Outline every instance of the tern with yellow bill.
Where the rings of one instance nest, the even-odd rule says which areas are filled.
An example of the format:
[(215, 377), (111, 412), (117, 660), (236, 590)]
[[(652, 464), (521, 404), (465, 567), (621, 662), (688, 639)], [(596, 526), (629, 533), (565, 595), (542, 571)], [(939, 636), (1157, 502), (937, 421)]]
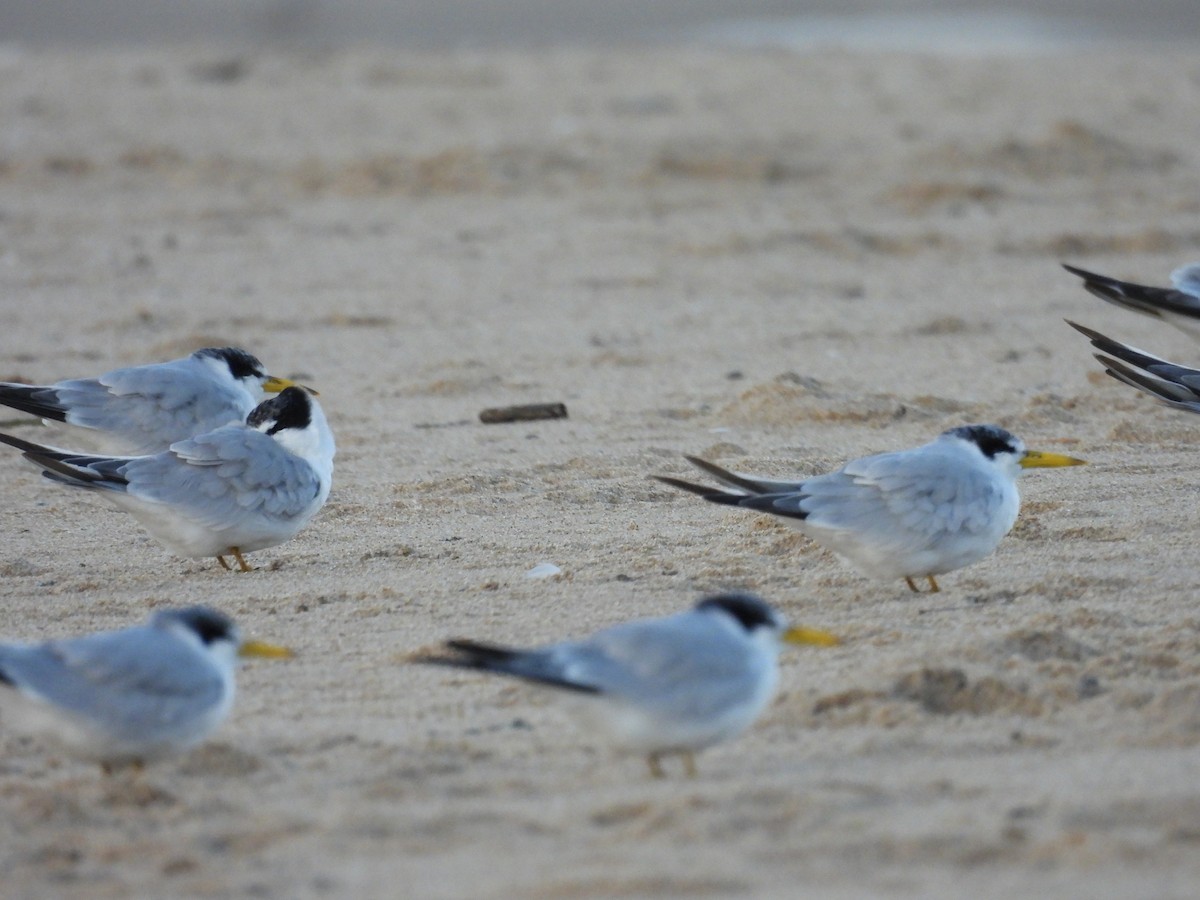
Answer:
[(154, 538), (180, 556), (191, 558), (216, 557), (225, 569), (231, 568), (224, 558), (231, 555), (243, 572), (251, 569), (242, 554), (282, 544), (299, 532), (324, 505), (331, 487), (335, 441), (320, 406), (306, 389), (292, 386), (255, 407), (244, 420), (175, 442), (165, 451), (145, 456), (113, 456), (91, 455), (37, 444), (0, 432), (0, 442), (15, 447), (52, 482), (88, 491), (134, 516)]
[(70, 379), (46, 386), (0, 382), (0, 404), (54, 421), (98, 432), (125, 452), (138, 456), (160, 452), (176, 442), (244, 419), (267, 395), (279, 392), (295, 383), (287, 379), (268, 375), (258, 358), (239, 348), (225, 347), (200, 349), (186, 357), (167, 362), (118, 369), (94, 378)]
[(781, 615), (763, 600), (749, 594), (724, 594), (703, 599), (693, 609), (667, 617), (633, 621), (612, 626), (584, 638), (526, 650), (464, 640), (450, 640), (437, 652), (414, 655), (411, 661), (508, 675), (558, 690), (573, 701), (568, 707), (583, 726), (620, 750), (646, 755), (653, 776), (662, 778), (661, 757), (673, 754), (683, 756), (688, 774), (695, 775), (694, 752), (740, 735), (759, 717), (774, 695), (778, 678), (778, 654), (781, 642), (830, 646), (838, 643), (837, 638), (823, 631), (788, 627)]
[(654, 476), (657, 480), (714, 502), (777, 515), (815, 541), (840, 556), (865, 575), (882, 580), (903, 578), (913, 592), (919, 591), (915, 578), (927, 579), (931, 592), (940, 590), (936, 576), (970, 565), (990, 555), (1016, 522), (1020, 503), (1016, 480), (1023, 469), (1082, 465), (1083, 461), (1066, 455), (1027, 450), (1020, 439), (996, 425), (970, 425), (949, 429), (924, 446), (852, 460), (834, 472), (796, 481), (782, 481), (737, 474), (694, 456), (686, 459), (733, 490), (704, 486), (668, 476)]
[(123, 765), (137, 765), (190, 749), (208, 737), (227, 717), (234, 701), (237, 657), (287, 658), (293, 655), (289, 649), (243, 638), (232, 620), (211, 608), (199, 606), (156, 611), (144, 625), (34, 644), (0, 644), (0, 712), (6, 730), (16, 729), (47, 740), (75, 757), (100, 763), (107, 770)]

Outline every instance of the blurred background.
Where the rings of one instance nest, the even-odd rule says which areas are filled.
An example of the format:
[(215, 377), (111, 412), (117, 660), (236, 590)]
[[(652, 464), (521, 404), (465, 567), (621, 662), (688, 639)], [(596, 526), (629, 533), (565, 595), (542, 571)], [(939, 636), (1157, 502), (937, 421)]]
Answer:
[(1119, 41), (1154, 43), (1200, 42), (1200, 2), (1196, 0), (1010, 0), (1003, 2), (912, 0), (81, 0), (0, 0), (0, 42), (36, 45), (72, 43), (126, 44), (164, 41), (282, 43), (309, 45), (384, 44), (410, 49), (526, 47), (562, 44), (589, 45), (623, 42), (694, 42), (789, 46), (837, 46), (975, 52)]

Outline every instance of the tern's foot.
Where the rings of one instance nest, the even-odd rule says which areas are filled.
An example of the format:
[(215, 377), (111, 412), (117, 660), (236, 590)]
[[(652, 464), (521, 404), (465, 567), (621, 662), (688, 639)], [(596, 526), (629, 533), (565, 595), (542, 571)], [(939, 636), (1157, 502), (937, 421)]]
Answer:
[(698, 772), (693, 752), (684, 752), (682, 755), (684, 761), (685, 775), (690, 778), (695, 778)]
[[(227, 552), (236, 560), (240, 572), (249, 572), (255, 569), (247, 563), (238, 547), (230, 547)], [(222, 567), (228, 571), (232, 571), (232, 566), (228, 563), (223, 555), (218, 555), (217, 558)]]
[[(938, 593), (941, 589), (933, 575), (926, 575), (929, 585), (929, 589), (928, 593)], [(905, 581), (912, 592), (917, 593), (922, 593), (917, 584), (911, 576), (905, 576)]]
[(665, 773), (661, 765), (659, 754), (650, 754), (647, 758), (648, 766), (652, 777), (660, 779), (665, 777)]
[(137, 759), (121, 763), (104, 761), (99, 764), (102, 772), (105, 777), (112, 777), (119, 769), (128, 772), (132, 778), (136, 779), (141, 777), (145, 770), (145, 761)]

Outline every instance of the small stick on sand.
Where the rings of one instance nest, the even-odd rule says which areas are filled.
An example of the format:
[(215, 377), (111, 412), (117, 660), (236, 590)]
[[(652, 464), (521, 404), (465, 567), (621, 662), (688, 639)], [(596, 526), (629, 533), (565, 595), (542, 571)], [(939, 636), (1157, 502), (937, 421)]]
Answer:
[(540, 403), (485, 409), (479, 413), (480, 421), (486, 424), (490, 424), (564, 418), (568, 417), (565, 403), (557, 403)]

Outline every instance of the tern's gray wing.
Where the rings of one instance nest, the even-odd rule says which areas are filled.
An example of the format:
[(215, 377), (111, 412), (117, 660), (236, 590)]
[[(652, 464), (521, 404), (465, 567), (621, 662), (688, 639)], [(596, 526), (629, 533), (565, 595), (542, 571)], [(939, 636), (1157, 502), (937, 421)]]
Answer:
[(242, 421), (254, 405), (254, 399), (238, 385), (216, 379), (206, 366), (189, 357), (162, 364), (118, 369), (97, 378), (69, 380), (46, 386), (0, 385), (0, 403), (53, 420), (104, 432), (123, 442), (136, 454), (159, 452), (178, 440), (209, 431), (234, 421)]
[(549, 649), (573, 677), (595, 685), (600, 692), (682, 715), (699, 715), (720, 709), (746, 696), (773, 661), (755, 656), (754, 645), (739, 639), (711, 616), (691, 611), (660, 619), (631, 622), (603, 630), (586, 640)]
[(1094, 355), (1105, 365), (1107, 374), (1146, 393), (1172, 406), (1194, 412), (1200, 412), (1200, 370), (1176, 364), (1105, 336), (1093, 330), (1067, 320), (1071, 326), (1089, 338), (1093, 346), (1102, 352)]
[(0, 645), (0, 679), (26, 693), (118, 731), (124, 728), (168, 728), (176, 722), (185, 721), (220, 702), (225, 687), (219, 671), (198, 652), (177, 639), (153, 628), (140, 627), (37, 645)]
[(627, 623), (606, 629), (587, 639), (527, 650), (519, 650), (467, 641), (449, 641), (453, 656), (420, 657), (419, 661), (494, 672), (581, 693), (605, 694), (675, 715), (702, 715), (742, 700), (753, 688), (771, 660), (753, 658), (749, 643), (738, 641), (710, 617), (689, 612), (663, 619)]
[(166, 504), (193, 522), (219, 531), (249, 514), (284, 519), (304, 514), (323, 490), (320, 477), (309, 463), (288, 452), (269, 435), (242, 425), (231, 425), (172, 445), (168, 452), (129, 460), (121, 470), (126, 481), (125, 491), (131, 496)]
[(1171, 276), (1176, 289), (1149, 286), (1126, 282), (1066, 265), (1065, 269), (1083, 279), (1085, 289), (1094, 295), (1117, 306), (1160, 318), (1164, 312), (1193, 319), (1200, 319), (1200, 264), (1194, 264), (1177, 270)]
[(899, 542), (908, 534), (914, 539), (932, 537), (942, 533), (986, 532), (994, 528), (993, 513), (1004, 501), (1002, 485), (987, 471), (968, 464), (951, 449), (935, 443), (920, 448), (871, 456), (848, 463), (840, 470), (806, 480), (797, 492), (748, 498), (739, 505), (802, 519), (818, 528), (877, 534)]

